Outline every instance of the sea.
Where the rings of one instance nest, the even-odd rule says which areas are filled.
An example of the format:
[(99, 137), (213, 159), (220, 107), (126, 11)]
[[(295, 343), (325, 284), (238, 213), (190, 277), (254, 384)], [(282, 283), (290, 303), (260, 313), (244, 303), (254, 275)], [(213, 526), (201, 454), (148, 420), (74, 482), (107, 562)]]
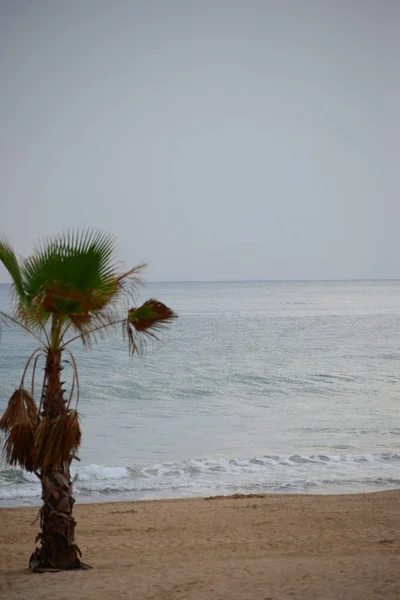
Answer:
[[(149, 283), (140, 290), (141, 301), (154, 296), (177, 311), (179, 318), (157, 342), (151, 340), (144, 356), (130, 356), (121, 332), (114, 332), (87, 351), (78, 341), (71, 345), (78, 365), (80, 378), (80, 398), (78, 406), (83, 434), (79, 461), (73, 461), (75, 499), (80, 502), (96, 502), (256, 493), (348, 494), (400, 488), (400, 281), (292, 282), (249, 282), (173, 283)], [(3, 326), (0, 342), (0, 415), (20, 380), (26, 360), (37, 345), (21, 329)], [(0, 506), (40, 505), (41, 490), (35, 475), (8, 466), (0, 462)], [(0, 310), (10, 307), (10, 285), (0, 285)], [(71, 375), (67, 364), (63, 374), (68, 387)]]

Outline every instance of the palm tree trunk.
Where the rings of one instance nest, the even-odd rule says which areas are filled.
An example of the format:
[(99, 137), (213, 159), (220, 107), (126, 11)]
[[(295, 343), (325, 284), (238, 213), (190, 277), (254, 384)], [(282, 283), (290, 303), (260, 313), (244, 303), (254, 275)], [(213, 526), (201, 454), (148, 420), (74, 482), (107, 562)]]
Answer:
[[(79, 561), (80, 551), (74, 540), (75, 527), (76, 523), (72, 515), (74, 500), (72, 496), (72, 483), (70, 473), (70, 466), (71, 458), (56, 467), (51, 465), (46, 470), (42, 470), (39, 474), (41, 480), (43, 505), (40, 511), (40, 519), (41, 531), (35, 540), (40, 542), (40, 547), (36, 548), (30, 559), (30, 568), (34, 571), (59, 570), (88, 568)], [(55, 419), (66, 411), (66, 404), (64, 399), (61, 378), (61, 352), (48, 350), (45, 371), (45, 384), (43, 392), (41, 418), (47, 417), (51, 420)]]
[(75, 528), (76, 523), (72, 515), (74, 500), (72, 496), (72, 484), (68, 464), (65, 462), (62, 469), (50, 471), (41, 475), (43, 505), (40, 511), (40, 519), (41, 531), (35, 540), (40, 542), (40, 547), (36, 548), (30, 559), (30, 568), (35, 571), (54, 569), (61, 570), (82, 568), (82, 564), (79, 559), (80, 551), (74, 540)]

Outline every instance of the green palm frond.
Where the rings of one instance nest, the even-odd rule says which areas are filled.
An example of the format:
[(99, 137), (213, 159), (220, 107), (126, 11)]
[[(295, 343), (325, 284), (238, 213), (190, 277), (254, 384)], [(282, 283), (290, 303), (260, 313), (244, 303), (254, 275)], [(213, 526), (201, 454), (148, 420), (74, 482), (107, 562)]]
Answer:
[(32, 256), (26, 260), (22, 268), (22, 274), (25, 289), (31, 305), (49, 314), (70, 315), (86, 315), (93, 311), (99, 310), (109, 303), (118, 290), (117, 278), (118, 274), (115, 258), (115, 246), (113, 237), (105, 233), (87, 230), (81, 233), (77, 232), (70, 232), (56, 237), (36, 248)]
[(161, 302), (154, 299), (150, 299), (140, 306), (132, 308), (128, 311), (128, 316), (123, 325), (123, 331), (127, 334), (131, 353), (140, 352), (143, 348), (146, 338), (150, 338), (157, 339), (157, 333), (168, 326), (178, 316), (171, 309)]
[(20, 303), (26, 303), (26, 296), (19, 262), (12, 248), (5, 239), (0, 239), (0, 260), (12, 278), (14, 291)]

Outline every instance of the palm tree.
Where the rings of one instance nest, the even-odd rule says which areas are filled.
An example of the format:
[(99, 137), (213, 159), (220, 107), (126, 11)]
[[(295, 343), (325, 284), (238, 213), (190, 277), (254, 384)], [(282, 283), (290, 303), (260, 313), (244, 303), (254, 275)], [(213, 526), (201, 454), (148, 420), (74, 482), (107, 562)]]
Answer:
[[(13, 315), (0, 312), (1, 321), (18, 326), (35, 338), (39, 346), (30, 356), (25, 368), (20, 385), (11, 397), (6, 410), (0, 421), (0, 431), (5, 432), (4, 454), (7, 462), (35, 473), (41, 482), (43, 503), (40, 513), (41, 530), (36, 539), (41, 542), (30, 558), (30, 568), (35, 571), (88, 568), (80, 559), (81, 553), (75, 542), (75, 522), (72, 512), (74, 502), (70, 469), (72, 459), (76, 458), (81, 439), (81, 432), (77, 410), (79, 395), (78, 374), (75, 359), (69, 348), (72, 342), (79, 340), (86, 346), (121, 325), (132, 355), (141, 350), (146, 338), (155, 338), (158, 330), (171, 322), (177, 315), (161, 302), (152, 299), (137, 307), (129, 307), (140, 279), (140, 273), (145, 265), (139, 265), (126, 272), (122, 271), (115, 260), (115, 243), (111, 236), (97, 231), (87, 230), (62, 234), (39, 244), (28, 259), (19, 259), (7, 241), (0, 238), (0, 259), (12, 278), (15, 306)], [(35, 374), (41, 355), (45, 361), (43, 382), (39, 402), (35, 401)], [(68, 363), (72, 369), (72, 380), (68, 396), (60, 375)], [(30, 364), (33, 369), (28, 391), (25, 383)]]

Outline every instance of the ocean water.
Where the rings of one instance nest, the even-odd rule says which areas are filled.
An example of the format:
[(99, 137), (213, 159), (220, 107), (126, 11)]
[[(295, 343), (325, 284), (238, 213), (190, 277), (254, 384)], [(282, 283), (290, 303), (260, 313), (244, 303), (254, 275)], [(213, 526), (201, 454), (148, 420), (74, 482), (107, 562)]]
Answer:
[[(179, 312), (179, 318), (159, 343), (150, 344), (146, 357), (131, 359), (121, 335), (114, 334), (87, 352), (77, 342), (74, 350), (80, 372), (81, 396), (78, 408), (84, 433), (79, 462), (73, 462), (76, 498), (79, 502), (155, 498), (205, 496), (238, 492), (311, 493), (347, 493), (400, 488), (400, 282), (245, 282), (237, 283), (151, 283), (141, 290), (142, 299), (155, 296)], [(0, 414), (18, 383), (26, 360), (36, 344), (15, 328), (3, 328), (0, 344)], [(0, 505), (40, 505), (40, 489), (35, 476), (5, 465), (0, 462)], [(9, 286), (0, 284), (0, 309), (10, 306)]]

